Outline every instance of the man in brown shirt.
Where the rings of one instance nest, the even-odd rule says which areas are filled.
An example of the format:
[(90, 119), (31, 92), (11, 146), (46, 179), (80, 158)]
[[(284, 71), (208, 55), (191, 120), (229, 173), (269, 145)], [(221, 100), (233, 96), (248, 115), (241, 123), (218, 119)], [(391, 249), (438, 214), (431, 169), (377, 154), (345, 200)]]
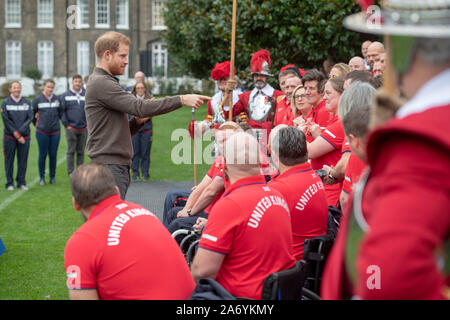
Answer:
[[(93, 162), (107, 165), (113, 174), (120, 191), (121, 197), (124, 201), (130, 181), (129, 170), (133, 153), (131, 136), (139, 131), (147, 117), (165, 114), (185, 106), (192, 108), (198, 108), (211, 97), (191, 94), (152, 100), (141, 100), (125, 91), (120, 85), (116, 76), (123, 74), (128, 63), (129, 46), (131, 41), (128, 37), (116, 32), (108, 32), (99, 37), (95, 45), (95, 50), (98, 60), (97, 66), (90, 77), (87, 86), (85, 108), (89, 134), (89, 140), (87, 146), (87, 154)], [(127, 114), (135, 115), (132, 119), (128, 120)]]

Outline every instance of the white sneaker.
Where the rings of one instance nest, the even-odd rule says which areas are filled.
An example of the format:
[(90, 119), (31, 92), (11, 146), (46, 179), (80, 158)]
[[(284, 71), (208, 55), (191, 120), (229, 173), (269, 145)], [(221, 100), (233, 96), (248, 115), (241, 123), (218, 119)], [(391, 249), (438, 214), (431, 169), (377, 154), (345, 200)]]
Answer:
[(28, 191), (29, 190), (27, 186), (23, 185), (19, 186), (19, 189), (24, 191)]
[(9, 191), (14, 191), (14, 187), (12, 186), (8, 186), (7, 189)]

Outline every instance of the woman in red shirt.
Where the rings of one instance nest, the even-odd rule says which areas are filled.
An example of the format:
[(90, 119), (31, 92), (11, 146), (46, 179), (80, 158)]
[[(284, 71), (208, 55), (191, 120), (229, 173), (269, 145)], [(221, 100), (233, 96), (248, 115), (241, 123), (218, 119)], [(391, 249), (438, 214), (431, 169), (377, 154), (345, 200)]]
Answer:
[[(310, 134), (315, 140), (308, 144), (308, 155), (311, 160), (311, 165), (314, 170), (320, 170), (325, 165), (332, 167), (340, 160), (342, 154), (341, 151), (345, 136), (343, 127), (338, 115), (338, 106), (340, 98), (344, 90), (343, 88), (344, 80), (341, 78), (333, 78), (326, 81), (324, 92), (324, 99), (326, 103), (326, 109), (332, 116), (326, 128), (321, 128), (318, 124), (305, 122), (298, 127), (307, 134)], [(329, 206), (337, 206), (342, 186), (343, 184), (339, 183), (334, 185), (326, 185), (325, 189)]]
[(292, 112), (289, 113), (289, 117), (288, 125), (297, 127), (307, 120), (311, 110), (312, 106), (307, 100), (305, 93), (305, 89), (302, 85), (298, 85), (294, 90), (292, 95), (291, 108)]

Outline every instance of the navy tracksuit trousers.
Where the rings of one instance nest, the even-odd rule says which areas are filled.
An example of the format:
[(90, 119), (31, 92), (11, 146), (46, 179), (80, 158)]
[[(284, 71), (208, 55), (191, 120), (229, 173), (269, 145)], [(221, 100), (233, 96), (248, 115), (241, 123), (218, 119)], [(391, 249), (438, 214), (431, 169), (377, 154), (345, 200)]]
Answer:
[(12, 137), (8, 137), (4, 136), (4, 155), (5, 159), (6, 185), (6, 189), (10, 186), (14, 186), (13, 177), (15, 155), (17, 151), (17, 163), (18, 165), (16, 179), (17, 187), (26, 185), (26, 175), (28, 156), (30, 145), (30, 139), (28, 138), (25, 139), (25, 144), (22, 144)]

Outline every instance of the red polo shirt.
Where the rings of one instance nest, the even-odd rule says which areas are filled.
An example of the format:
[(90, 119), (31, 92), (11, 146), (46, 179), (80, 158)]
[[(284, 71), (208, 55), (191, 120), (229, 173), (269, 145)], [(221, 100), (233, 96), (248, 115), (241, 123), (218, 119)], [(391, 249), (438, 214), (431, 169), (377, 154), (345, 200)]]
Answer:
[[(326, 108), (326, 103), (323, 99), (316, 107), (312, 107), (309, 113), (306, 118), (306, 121), (310, 120), (314, 123), (318, 124), (321, 128), (322, 129), (326, 128), (330, 122), (333, 118), (331, 114)], [(314, 139), (309, 133), (306, 137), (308, 143), (310, 143), (315, 140)]]
[(291, 111), (291, 106), (289, 102), (287, 100), (285, 96), (278, 104), (277, 103), (273, 126), (275, 127), (281, 124), (284, 124), (289, 125), (290, 115), (293, 112), (289, 112)]
[(294, 167), (279, 175), (269, 183), (269, 186), (279, 191), (285, 198), (287, 202), (291, 216), (291, 220), (293, 237), (294, 255), (297, 260), (301, 260), (303, 256), (304, 239), (311, 239), (317, 236), (326, 234), (327, 228), (328, 209), (324, 186), (321, 180), (312, 169), (309, 163), (305, 163)]
[(138, 205), (121, 200), (118, 194), (104, 200), (94, 208), (87, 222), (80, 227), (67, 242), (65, 250), (65, 266), (68, 276), (69, 289), (96, 289), (101, 300), (158, 300), (187, 299), (193, 291), (195, 284), (182, 254), (177, 244), (165, 227), (150, 211)]
[[(322, 169), (325, 164), (331, 167), (334, 167), (340, 159), (342, 155), (342, 146), (344, 142), (345, 136), (344, 129), (341, 122), (337, 116), (332, 118), (332, 119), (329, 125), (323, 130), (321, 136), (317, 139), (323, 139), (332, 145), (334, 150), (317, 158), (311, 160), (311, 165), (314, 170), (318, 170)], [(329, 206), (336, 206), (341, 192), (342, 187), (342, 183), (332, 185), (326, 185), (325, 189), (326, 191)]]
[(255, 299), (261, 299), (263, 281), (271, 273), (291, 268), (295, 263), (292, 246), (292, 236), (288, 205), (281, 194), (266, 184), (263, 176), (254, 176), (241, 179), (234, 183), (217, 203), (212, 210), (199, 245), (201, 248), (224, 254), (225, 258), (215, 279), (234, 296)]
[(351, 152), (350, 146), (349, 142), (345, 136), (344, 141), (342, 147), (342, 153), (349, 152)]
[(345, 178), (343, 184), (342, 191), (343, 191), (349, 194), (352, 193), (353, 189), (353, 185), (354, 185), (358, 182), (361, 175), (363, 171), (366, 166), (367, 165), (352, 153), (349, 158), (348, 164), (347, 164), (345, 172)]

